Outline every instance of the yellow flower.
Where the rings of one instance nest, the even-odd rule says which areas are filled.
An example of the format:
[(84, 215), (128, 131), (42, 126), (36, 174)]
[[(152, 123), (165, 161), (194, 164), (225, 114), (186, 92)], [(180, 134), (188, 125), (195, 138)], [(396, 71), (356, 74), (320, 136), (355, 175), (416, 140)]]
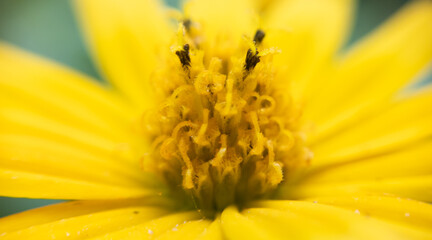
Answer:
[(110, 86), (101, 85), (78, 73), (5, 44), (0, 45), (0, 196), (76, 200), (32, 210), (0, 219), (0, 239), (47, 239), (51, 238), (100, 239), (331, 239), (336, 238), (361, 239), (432, 239), (432, 205), (425, 203), (432, 201), (432, 89), (400, 91), (427, 68), (432, 59), (432, 1), (413, 1), (382, 26), (351, 49), (335, 56), (348, 32), (354, 2), (346, 0), (249, 1), (245, 0), (191, 1), (184, 6), (184, 13), (164, 9), (153, 0), (77, 0), (75, 5), (95, 59)]

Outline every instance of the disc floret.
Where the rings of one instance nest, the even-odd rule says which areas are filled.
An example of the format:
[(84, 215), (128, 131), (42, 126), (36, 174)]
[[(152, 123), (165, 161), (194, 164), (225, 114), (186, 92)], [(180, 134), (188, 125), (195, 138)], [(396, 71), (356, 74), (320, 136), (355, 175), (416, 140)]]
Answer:
[(211, 56), (208, 61), (204, 60), (205, 50), (199, 50), (193, 42), (177, 44), (173, 50), (179, 61), (171, 64), (172, 70), (162, 71), (158, 79), (165, 79), (171, 83), (158, 87), (162, 89), (163, 100), (153, 116), (150, 135), (153, 145), (149, 160), (154, 170), (174, 189), (181, 189), (187, 198), (191, 198), (197, 208), (212, 212), (221, 210), (231, 204), (241, 205), (250, 200), (267, 196), (280, 184), (293, 167), (307, 161), (307, 150), (293, 120), (295, 108), (289, 104), (289, 98), (273, 84), (275, 73), (272, 67), (272, 54), (277, 51), (273, 49), (259, 49), (265, 35), (263, 31), (258, 30), (253, 39), (246, 42), (245, 47), (232, 55), (231, 59), (223, 59)]

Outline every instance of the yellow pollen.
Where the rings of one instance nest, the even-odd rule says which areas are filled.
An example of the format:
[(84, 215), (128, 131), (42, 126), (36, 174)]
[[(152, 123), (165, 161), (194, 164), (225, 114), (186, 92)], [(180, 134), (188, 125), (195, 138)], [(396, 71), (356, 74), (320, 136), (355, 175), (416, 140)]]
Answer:
[(304, 145), (304, 141), (291, 116), (298, 116), (297, 108), (290, 105), (289, 98), (273, 84), (275, 74), (272, 65), (272, 55), (279, 51), (274, 48), (264, 49), (261, 43), (264, 37), (264, 32), (258, 30), (253, 40), (247, 37), (244, 46), (233, 53), (230, 59), (223, 59), (216, 57), (204, 57), (205, 50), (199, 49), (195, 42), (185, 36), (184, 25), (180, 24), (175, 43), (172, 49), (174, 58), (164, 65), (165, 69), (157, 72), (155, 79), (161, 99), (159, 107), (145, 116), (143, 123), (152, 144), (152, 152), (146, 156), (145, 162), (177, 193), (182, 192), (186, 199), (191, 199), (194, 206), (208, 212), (220, 211), (231, 204), (241, 205), (250, 200), (269, 196), (284, 180), (294, 168), (307, 162), (308, 150)]

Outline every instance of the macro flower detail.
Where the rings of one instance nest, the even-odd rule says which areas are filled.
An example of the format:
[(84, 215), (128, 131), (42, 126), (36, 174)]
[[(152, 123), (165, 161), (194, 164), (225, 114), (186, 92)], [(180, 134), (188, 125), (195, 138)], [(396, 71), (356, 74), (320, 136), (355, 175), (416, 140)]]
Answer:
[[(144, 158), (145, 164), (149, 170), (160, 174), (172, 188), (176, 189), (181, 181), (186, 194), (185, 198), (192, 198), (196, 208), (205, 210), (206, 214), (211, 214), (216, 210), (221, 210), (234, 203), (241, 205), (262, 195), (269, 194), (274, 190), (295, 165), (301, 165), (309, 160), (309, 152), (304, 146), (296, 125), (298, 116), (297, 109), (287, 103), (290, 99), (284, 99), (284, 94), (275, 88), (271, 56), (265, 56), (277, 52), (274, 48), (265, 49), (258, 51), (265, 34), (262, 30), (257, 30), (254, 36), (245, 41), (244, 45), (231, 55), (229, 59), (210, 57), (207, 65), (204, 59), (206, 49), (200, 50), (199, 43), (185, 43), (187, 35), (184, 26), (180, 24), (177, 45), (172, 48), (180, 61), (165, 64), (160, 76), (156, 76), (155, 91), (160, 91), (162, 102), (159, 109), (147, 113), (143, 121), (147, 129), (146, 135), (152, 140), (152, 154)], [(166, 83), (161, 84), (164, 79)]]
[(81, 74), (15, 48), (5, 43), (0, 44), (0, 196), (73, 200), (16, 214), (0, 219), (0, 239), (319, 239), (338, 238), (361, 239), (430, 239), (432, 220), (432, 160), (432, 92), (430, 86), (405, 88), (430, 69), (432, 57), (432, 1), (413, 1), (372, 33), (348, 50), (339, 50), (348, 34), (355, 2), (342, 0), (230, 1), (191, 0), (185, 3), (181, 11), (167, 8), (154, 0), (75, 0), (74, 5), (92, 54), (108, 84), (100, 84)]

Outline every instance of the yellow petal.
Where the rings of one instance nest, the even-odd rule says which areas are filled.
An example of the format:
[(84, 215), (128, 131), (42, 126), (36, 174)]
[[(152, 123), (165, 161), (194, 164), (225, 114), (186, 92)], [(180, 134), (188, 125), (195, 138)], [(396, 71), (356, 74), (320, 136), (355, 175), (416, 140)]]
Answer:
[(227, 239), (273, 239), (271, 233), (262, 230), (257, 224), (252, 221), (248, 219), (239, 212), (236, 207), (232, 206), (227, 208), (222, 212), (221, 219), (221, 223), (223, 231)]
[(298, 239), (338, 239), (342, 238), (353, 239), (381, 239), (385, 238), (398, 239), (403, 239), (407, 236), (419, 235), (418, 231), (407, 228), (400, 230), (399, 226), (394, 226), (378, 220), (364, 216), (360, 216), (353, 211), (349, 211), (334, 207), (313, 203), (298, 201), (263, 201), (250, 204), (252, 208), (247, 208), (240, 213), (233, 207), (224, 210), (221, 219), (222, 227), (227, 239), (285, 239), (289, 238)]
[(305, 119), (312, 120), (316, 126), (316, 136), (310, 142), (323, 141), (332, 134), (346, 126), (354, 124), (364, 117), (377, 111), (384, 104), (398, 91), (417, 76), (425, 69), (432, 59), (432, 27), (432, 3), (428, 1), (412, 1), (385, 24), (363, 40), (342, 57), (335, 73), (328, 78), (320, 80), (326, 83), (316, 90), (313, 99), (309, 99), (308, 106), (305, 110)]
[(432, 161), (430, 161), (432, 154), (432, 141), (429, 140), (425, 142), (418, 143), (406, 148), (402, 148), (401, 150), (387, 154), (339, 165), (333, 166), (312, 172), (309, 176), (302, 180), (304, 182), (320, 184), (334, 182), (343, 182), (359, 180), (367, 180), (382, 179), (398, 177), (420, 176), (423, 175), (432, 174)]
[(338, 135), (326, 141), (318, 143), (312, 147), (315, 157), (312, 164), (315, 168), (331, 164), (351, 161), (357, 159), (368, 157), (396, 150), (432, 135), (432, 97), (432, 89), (427, 89), (411, 97), (401, 100), (374, 116), (342, 132)]
[(149, 198), (127, 199), (105, 200), (97, 200), (73, 201), (56, 204), (34, 209), (8, 216), (0, 219), (0, 232), (12, 232), (30, 227), (34, 225), (39, 225), (64, 219), (113, 209), (135, 206), (169, 206), (173, 204), (165, 198), (155, 197)]
[(199, 219), (201, 220), (188, 221), (178, 224), (158, 237), (158, 239), (166, 239), (168, 240), (173, 239), (177, 239), (181, 240), (186, 239), (196, 239), (201, 236), (205, 232), (207, 227), (210, 225), (211, 221), (209, 220), (203, 219)]
[(244, 210), (244, 216), (253, 221), (257, 221), (262, 223), (261, 227), (277, 236), (276, 239), (285, 239), (292, 236), (297, 239), (378, 239), (421, 239), (420, 237), (430, 236), (430, 234), (424, 230), (403, 226), (371, 217), (360, 215), (355, 212), (336, 207), (321, 204), (298, 201), (263, 201), (252, 204), (255, 208)]
[(301, 198), (321, 196), (349, 196), (354, 194), (361, 195), (377, 195), (387, 194), (400, 196), (402, 197), (415, 199), (421, 201), (432, 201), (432, 175), (428, 175), (380, 179), (363, 180), (343, 182), (325, 183), (321, 184), (313, 183), (296, 184), (295, 186), (291, 185), (282, 186), (279, 193), (281, 198)]
[(222, 232), (221, 223), (220, 217), (217, 217), (207, 228), (200, 236), (195, 239), (204, 240), (221, 240), (225, 239)]
[(89, 44), (92, 52), (101, 70), (108, 80), (138, 106), (142, 107), (151, 106), (151, 91), (149, 91), (149, 76), (154, 69), (161, 55), (168, 51), (171, 30), (160, 3), (156, 0), (132, 0), (127, 2), (114, 0), (94, 0), (90, 1), (80, 0), (76, 0), (75, 5)]
[(93, 201), (84, 201), (63, 203), (52, 206), (45, 207), (14, 215), (1, 219), (0, 239), (40, 239), (87, 238), (104, 234), (160, 217), (168, 213), (169, 210), (160, 203), (156, 203), (154, 200), (136, 199), (137, 200)]
[(59, 199), (113, 199), (121, 197), (135, 197), (158, 194), (157, 190), (150, 189), (144, 185), (143, 187), (128, 187), (111, 185), (107, 184), (74, 179), (63, 177), (59, 177), (36, 173), (4, 168), (0, 168), (0, 192), (1, 196), (6, 196), (32, 198)]
[(158, 218), (148, 221), (144, 223), (122, 229), (117, 231), (113, 231), (100, 236), (95, 237), (94, 239), (135, 239), (139, 240), (146, 239), (154, 239), (167, 232), (168, 231), (172, 231), (173, 228), (177, 227), (181, 224), (201, 218), (201, 216), (195, 211), (188, 212), (174, 213)]
[(317, 202), (321, 204), (326, 204), (343, 207), (365, 216), (382, 219), (388, 221), (398, 223), (409, 226), (409, 227), (420, 228), (432, 234), (431, 223), (432, 225), (432, 206), (429, 204), (412, 200), (400, 198), (384, 196), (366, 196), (354, 197), (350, 196), (346, 197), (338, 196), (340, 197), (325, 197), (310, 199), (310, 201)]
[(195, 22), (201, 32), (203, 39), (200, 40), (200, 48), (205, 49), (206, 57), (219, 57), (223, 59), (230, 59), (233, 53), (236, 53), (239, 47), (243, 42), (242, 38), (244, 35), (251, 36), (255, 33), (258, 24), (251, 1), (245, 0), (221, 0), (217, 1), (209, 0), (204, 0), (200, 1), (195, 0), (186, 2), (184, 7), (185, 15), (193, 22)]
[(319, 238), (324, 239), (332, 234), (332, 230), (320, 223), (316, 220), (300, 214), (292, 213), (292, 212), (275, 209), (263, 208), (250, 208), (242, 212), (244, 217), (246, 217), (260, 228), (271, 235), (272, 239), (284, 239), (288, 238), (293, 239), (310, 239)]
[(138, 133), (133, 127), (133, 121), (139, 114), (114, 94), (81, 75), (45, 60), (20, 51), (4, 44), (0, 44), (0, 71), (4, 75), (0, 80), (0, 154), (1, 183), (0, 194), (4, 196), (46, 198), (83, 199), (109, 197), (107, 198), (127, 197), (148, 194), (149, 190), (144, 188), (155, 181), (142, 173), (139, 167), (139, 159), (145, 146)]
[(300, 95), (304, 94), (304, 90), (311, 84), (315, 87), (322, 84), (322, 72), (343, 43), (347, 36), (350, 28), (354, 7), (354, 1), (350, 0), (292, 0), (290, 1), (280, 1), (273, 3), (265, 13), (263, 17), (265, 26), (270, 31), (266, 40), (271, 45), (281, 48), (282, 54), (275, 56), (274, 63), (282, 73), (285, 82), (293, 81), (294, 86), (294, 93)]
[[(37, 110), (45, 116), (49, 116), (63, 121), (76, 122), (85, 126), (87, 130), (95, 129), (93, 130), (107, 134), (120, 134), (130, 127), (131, 119), (136, 118), (137, 110), (132, 108), (115, 94), (95, 82), (94, 80), (60, 66), (54, 63), (28, 53), (19, 50), (13, 47), (0, 42), (0, 69), (2, 73), (2, 77), (0, 80), (0, 103), (4, 106), (19, 106), (22, 108), (27, 107), (29, 110), (38, 106)], [(113, 126), (119, 129), (112, 129)], [(108, 132), (111, 128), (112, 133)]]
[(130, 186), (139, 186), (145, 179), (142, 172), (137, 168), (126, 162), (117, 161), (112, 157), (90, 152), (83, 148), (78, 147), (73, 144), (67, 144), (47, 138), (32, 136), (22, 133), (2, 133), (0, 136), (0, 151), (1, 155), (0, 167), (44, 174), (81, 180), (91, 181), (115, 185)]

